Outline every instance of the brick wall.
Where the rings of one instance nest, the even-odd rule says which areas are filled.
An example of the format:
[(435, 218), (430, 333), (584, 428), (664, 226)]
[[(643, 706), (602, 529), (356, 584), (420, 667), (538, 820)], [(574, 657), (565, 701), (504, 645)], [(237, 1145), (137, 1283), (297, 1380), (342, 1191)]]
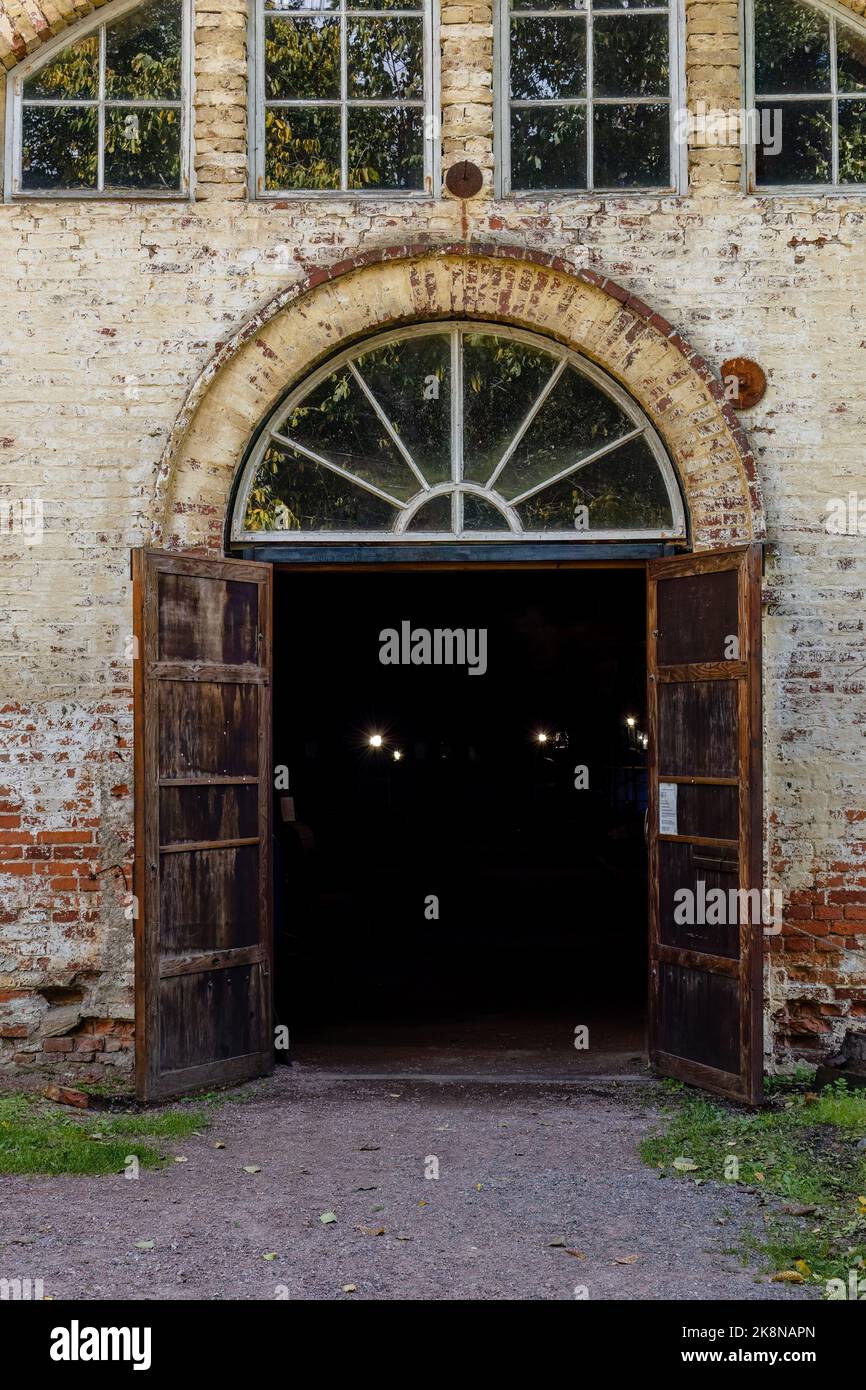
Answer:
[[(821, 521), (828, 497), (866, 490), (863, 454), (866, 414), (862, 385), (866, 335), (866, 204), (857, 198), (755, 197), (742, 193), (739, 149), (692, 149), (687, 197), (493, 197), (491, 26), (490, 6), (442, 4), (443, 165), (470, 156), (486, 171), (483, 193), (465, 206), (445, 198), (248, 201), (246, 191), (246, 34), (244, 0), (199, 0), (196, 10), (196, 201), (175, 203), (43, 202), (0, 206), (0, 497), (42, 497), (47, 531), (39, 547), (3, 536), (0, 593), (0, 1063), (24, 1072), (51, 1059), (64, 1075), (128, 1065), (132, 993), (132, 925), (119, 863), (129, 876), (132, 842), (128, 547), (150, 539), (163, 518), (160, 470), (195, 382), (205, 373), (217, 413), (230, 423), (233, 408), (220, 373), (207, 371), (222, 346), (273, 299), (324, 266), (398, 244), (496, 242), (525, 248), (613, 278), (678, 328), (715, 369), (730, 355), (754, 356), (769, 374), (763, 403), (742, 417), (763, 483), (769, 539), (765, 616), (768, 883), (786, 891), (786, 927), (769, 955), (768, 1043), (779, 1060), (831, 1050), (850, 1026), (862, 1028), (866, 1001), (866, 885), (864, 816), (866, 689), (863, 619), (866, 554), (863, 537), (827, 536)], [(689, 102), (736, 108), (741, 103), (736, 3), (689, 0), (687, 36)], [(9, 67), (89, 6), (61, 0), (0, 0), (0, 62)], [(216, 539), (225, 521), (218, 502), (202, 500), (203, 526)], [(201, 457), (201, 500), (213, 489), (216, 463)]]

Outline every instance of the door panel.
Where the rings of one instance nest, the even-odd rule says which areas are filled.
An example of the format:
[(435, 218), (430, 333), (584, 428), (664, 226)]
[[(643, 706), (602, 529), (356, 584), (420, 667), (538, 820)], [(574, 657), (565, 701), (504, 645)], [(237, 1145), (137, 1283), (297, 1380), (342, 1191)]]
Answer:
[(273, 1067), (270, 990), (272, 911), (271, 848), (271, 570), (267, 565), (138, 549), (132, 553), (137, 651), (135, 689), (136, 805), (136, 1085), (141, 1099), (155, 1099), (265, 1073)]
[(649, 848), (650, 986), (650, 1051), (657, 1070), (754, 1105), (760, 1099), (762, 1080), (762, 883), (760, 546), (654, 561), (648, 567)]

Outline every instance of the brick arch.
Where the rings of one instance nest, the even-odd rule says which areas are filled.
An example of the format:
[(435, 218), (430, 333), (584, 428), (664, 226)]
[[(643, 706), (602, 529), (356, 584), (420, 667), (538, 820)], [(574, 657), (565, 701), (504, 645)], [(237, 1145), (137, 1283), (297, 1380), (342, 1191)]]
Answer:
[(645, 411), (665, 441), (679, 475), (690, 516), (695, 549), (745, 542), (765, 535), (763, 507), (753, 458), (736, 416), (712, 370), (670, 324), (621, 287), (595, 271), (571, 267), (559, 259), (511, 247), (452, 245), (390, 248), (319, 270), (273, 299), (230, 340), (221, 346), (195, 383), (177, 419), (159, 467), (152, 510), (152, 541), (173, 547), (220, 548), (235, 475), (253, 434), (287, 389), (339, 348), (388, 326), (451, 317), (496, 321), (545, 334), (596, 362), (624, 386)]

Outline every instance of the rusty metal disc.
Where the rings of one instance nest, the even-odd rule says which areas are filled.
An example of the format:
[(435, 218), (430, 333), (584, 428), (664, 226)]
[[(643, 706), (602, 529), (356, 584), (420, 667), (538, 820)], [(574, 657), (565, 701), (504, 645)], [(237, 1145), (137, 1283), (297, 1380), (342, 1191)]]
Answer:
[(454, 197), (462, 199), (472, 198), (481, 190), (483, 183), (483, 175), (478, 166), (469, 161), (461, 161), (449, 167), (445, 179), (446, 188)]
[(740, 410), (750, 409), (760, 402), (767, 390), (767, 378), (762, 368), (753, 360), (743, 357), (737, 357), (723, 362), (721, 369), (722, 380), (726, 395), (735, 409)]

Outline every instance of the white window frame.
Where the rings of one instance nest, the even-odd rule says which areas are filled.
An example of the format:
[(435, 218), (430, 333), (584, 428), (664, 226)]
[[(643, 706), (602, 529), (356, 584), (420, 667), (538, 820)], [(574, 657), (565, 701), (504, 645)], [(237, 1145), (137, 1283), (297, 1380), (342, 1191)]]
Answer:
[[(755, 78), (756, 56), (754, 0), (743, 0), (744, 11), (745, 91), (745, 107), (749, 112), (756, 111), (756, 102), (786, 104), (794, 101), (815, 100), (829, 102), (831, 109), (832, 135), (832, 181), (828, 183), (786, 184), (757, 184), (755, 146), (747, 141), (743, 141), (743, 160), (747, 192), (764, 197), (799, 195), (821, 196), (831, 194), (859, 197), (866, 195), (866, 183), (848, 184), (838, 182), (838, 110), (836, 20), (849, 29), (858, 29), (866, 35), (863, 18), (844, 6), (828, 0), (798, 0), (810, 8), (827, 15), (830, 20), (831, 88), (826, 93), (797, 93), (757, 95)], [(866, 100), (866, 92), (843, 94), (841, 100)]]
[[(279, 10), (270, 7), (267, 0), (251, 0), (248, 27), (248, 50), (249, 54), (248, 95), (249, 194), (252, 199), (269, 201), (289, 199), (342, 200), (348, 199), (419, 200), (438, 196), (441, 181), (440, 98), (440, 35), (439, 0), (407, 0), (407, 6), (380, 11), (372, 7), (354, 9), (350, 0), (335, 0), (333, 8)], [(421, 17), (423, 26), (423, 98), (412, 103), (422, 107), (424, 124), (424, 157), (423, 188), (411, 190), (380, 188), (289, 189), (269, 190), (265, 188), (265, 18), (268, 13), (286, 19), (303, 17), (338, 18), (341, 25), (341, 97), (321, 102), (328, 106), (339, 105), (341, 112), (341, 185), (347, 183), (347, 55), (345, 35), (347, 18), (398, 17)], [(395, 107), (399, 102), (373, 99), (352, 104)], [(297, 104), (308, 108), (318, 104), (312, 99)], [(423, 8), (423, 17), (416, 13)]]
[(6, 135), (4, 177), (4, 202), (30, 200), (187, 201), (193, 197), (192, 110), (194, 75), (193, 50), (193, 20), (194, 0), (181, 0), (182, 24), (181, 96), (179, 101), (142, 101), (104, 98), (104, 30), (100, 38), (100, 88), (98, 98), (80, 102), (57, 100), (57, 106), (81, 105), (95, 106), (99, 114), (100, 143), (103, 137), (105, 108), (109, 106), (173, 107), (180, 110), (181, 126), (180, 148), (181, 178), (177, 189), (132, 190), (76, 189), (21, 189), (21, 176), (24, 84), (32, 75), (55, 60), (63, 50), (142, 6), (144, 0), (113, 0), (82, 21), (66, 29), (13, 69), (7, 79), (6, 106)]
[[(594, 19), (602, 16), (631, 14), (648, 15), (667, 12), (669, 20), (670, 84), (668, 97), (628, 98), (579, 98), (566, 100), (552, 99), (548, 102), (526, 102), (525, 105), (582, 106), (587, 110), (587, 184), (579, 188), (512, 189), (510, 158), (510, 0), (494, 0), (494, 142), (496, 196), (504, 198), (572, 198), (599, 196), (624, 197), (668, 196), (686, 193), (688, 177), (688, 152), (686, 144), (676, 138), (678, 113), (686, 108), (685, 39), (685, 0), (671, 0), (667, 7), (663, 4), (626, 12), (614, 4), (593, 10), (592, 0), (578, 0), (570, 7), (519, 10), (519, 17), (572, 18), (582, 13), (587, 14), (587, 63), (588, 93), (592, 82), (592, 31)], [(593, 105), (641, 104), (651, 105), (668, 100), (670, 109), (670, 164), (672, 183), (662, 186), (595, 187), (593, 177), (593, 126), (591, 111)]]
[[(449, 319), (386, 331), (347, 348), (308, 375), (267, 415), (256, 433), (254, 443), (242, 463), (232, 510), (230, 542), (250, 547), (265, 544), (320, 544), (330, 542), (422, 543), (444, 541), (460, 545), (478, 542), (495, 542), (520, 544), (570, 541), (578, 547), (596, 541), (674, 541), (687, 539), (686, 513), (677, 476), (665, 446), (645, 413), (627, 392), (604, 371), (572, 349), (540, 334), (482, 320)], [(418, 478), (422, 490), (403, 502), (374, 484), (361, 479), (291, 438), (291, 431), (281, 428), (296, 406), (330, 376), (359, 357), (388, 343), (430, 334), (449, 334), (451, 342), (451, 478), (442, 484), (427, 484), (405, 445), (363, 381), (359, 381), (396, 448)], [(640, 436), (645, 441), (662, 476), (671, 506), (672, 527), (653, 529), (623, 528), (562, 531), (523, 530), (515, 509), (522, 502)], [(460, 358), (462, 336), (486, 332), (543, 349), (559, 362), (510, 439), (508, 446), (485, 484), (472, 483), (463, 476), (463, 387)], [(394, 530), (250, 531), (244, 529), (248, 500), (260, 465), (271, 443), (288, 446), (368, 492), (395, 504), (400, 513)], [(493, 485), (561, 375), (569, 365), (592, 382), (620, 407), (634, 428), (599, 448), (572, 465), (508, 501), (494, 492)], [(507, 519), (510, 529), (485, 532), (462, 530), (462, 495), (471, 492), (482, 497)], [(407, 529), (416, 511), (443, 492), (452, 498), (452, 529), (445, 532), (414, 532)]]

